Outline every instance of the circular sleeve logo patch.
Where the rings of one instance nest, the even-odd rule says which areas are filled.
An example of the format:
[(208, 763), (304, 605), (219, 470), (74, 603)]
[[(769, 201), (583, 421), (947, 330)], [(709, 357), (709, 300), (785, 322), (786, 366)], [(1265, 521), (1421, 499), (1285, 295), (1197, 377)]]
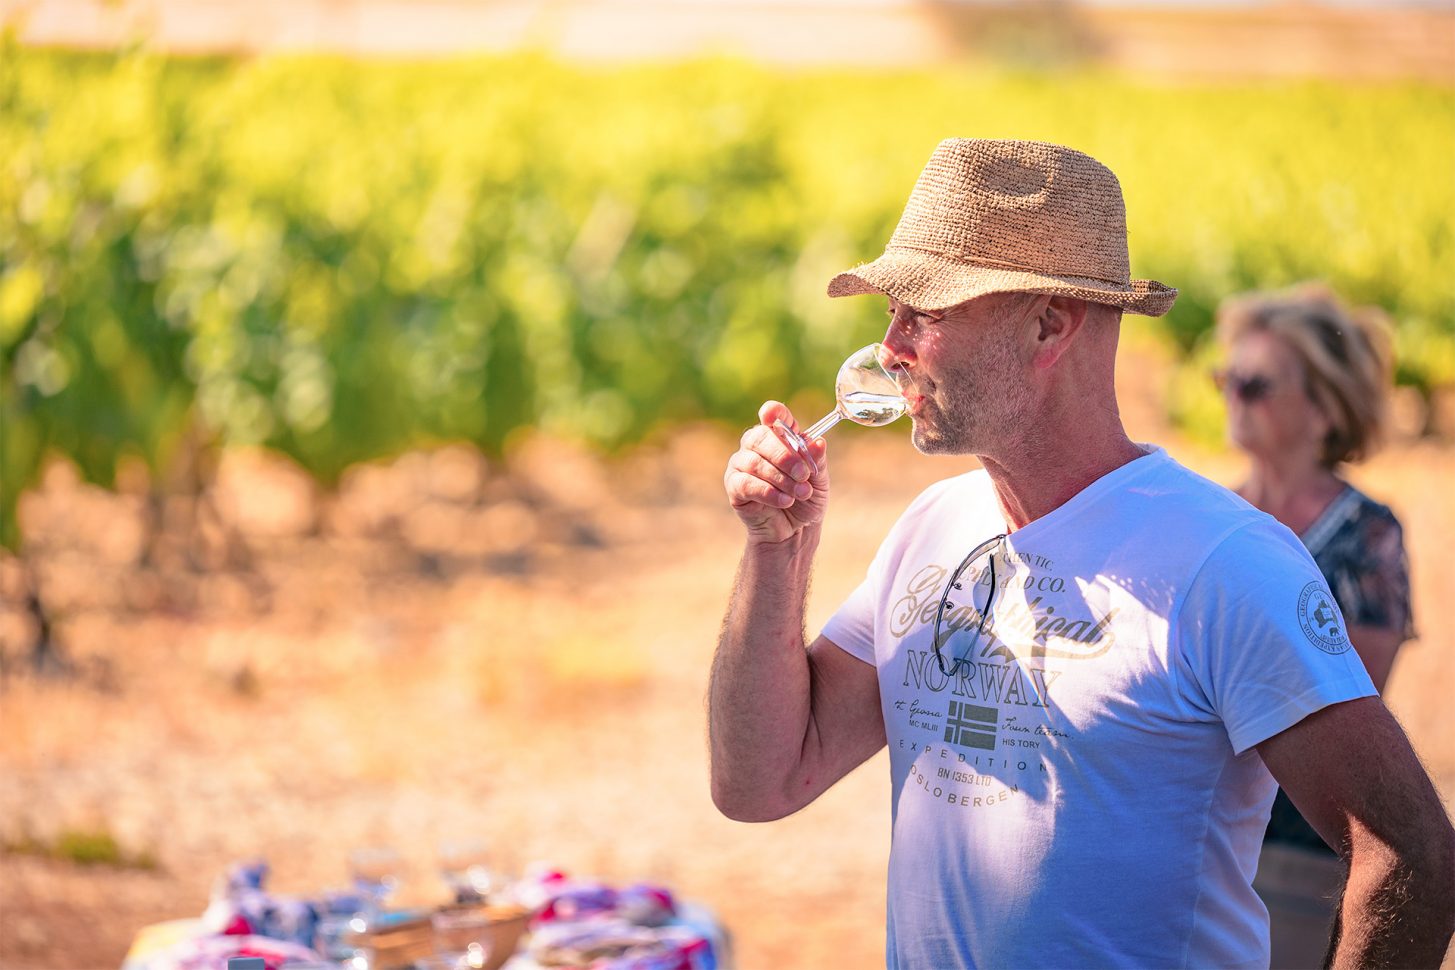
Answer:
[(1300, 624), (1306, 636), (1314, 646), (1327, 653), (1337, 655), (1345, 652), (1351, 647), (1340, 614), (1335, 606), (1331, 594), (1322, 582), (1312, 580), (1302, 590), (1299, 598), (1298, 613)]

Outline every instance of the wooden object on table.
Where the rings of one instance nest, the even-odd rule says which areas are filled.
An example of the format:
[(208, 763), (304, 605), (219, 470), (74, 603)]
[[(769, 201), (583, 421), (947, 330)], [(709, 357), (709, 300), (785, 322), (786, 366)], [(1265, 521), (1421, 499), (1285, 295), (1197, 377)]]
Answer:
[[(376, 966), (383, 970), (405, 970), (417, 960), (436, 952), (436, 936), (430, 917), (426, 916), (365, 933), (363, 944), (373, 949)], [(498, 970), (515, 952), (528, 926), (532, 914), (524, 906), (502, 905), (452, 905), (439, 910), (453, 914), (477, 912), (486, 919), (484, 946), (486, 959), (481, 970)]]

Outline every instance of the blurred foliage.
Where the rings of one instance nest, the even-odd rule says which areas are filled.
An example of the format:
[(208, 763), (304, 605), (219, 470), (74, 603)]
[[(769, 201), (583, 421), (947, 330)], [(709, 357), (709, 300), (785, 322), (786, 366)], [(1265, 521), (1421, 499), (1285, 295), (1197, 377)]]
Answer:
[(103, 866), (147, 870), (157, 870), (160, 864), (150, 851), (134, 853), (126, 851), (109, 831), (103, 828), (89, 829), (64, 829), (48, 842), (28, 835), (18, 840), (0, 843), (0, 849), (7, 853), (38, 856), (85, 866)]
[(880, 301), (827, 301), (822, 289), (833, 272), (878, 254), (926, 157), (942, 136), (1038, 137), (1088, 150), (1119, 174), (1127, 196), (1134, 271), (1183, 288), (1162, 329), (1183, 355), (1197, 353), (1223, 295), (1322, 277), (1355, 302), (1384, 305), (1398, 321), (1402, 380), (1426, 388), (1455, 381), (1455, 92), (1434, 86), (1314, 83), (1170, 88), (1099, 74), (778, 73), (729, 61), (612, 69), (570, 68), (535, 56), (422, 63), (374, 63), (325, 58), (175, 59), (135, 51), (88, 55), (20, 49), (10, 40), (0, 56), (0, 346), (3, 350), (0, 544), (16, 548), (15, 503), (48, 450), (71, 456), (89, 479), (109, 485), (122, 455), (138, 455), (161, 481), (191, 449), (260, 442), (291, 455), (327, 485), (348, 465), (440, 440), (467, 440), (496, 455), (526, 425), (615, 448), (678, 421), (711, 416), (746, 425), (762, 399), (824, 386), (844, 353), (882, 332)]

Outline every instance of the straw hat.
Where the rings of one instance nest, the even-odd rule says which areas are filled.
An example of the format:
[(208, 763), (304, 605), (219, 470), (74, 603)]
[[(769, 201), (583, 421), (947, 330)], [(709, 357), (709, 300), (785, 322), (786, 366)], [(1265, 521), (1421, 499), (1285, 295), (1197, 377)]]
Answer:
[(830, 297), (881, 293), (921, 310), (941, 310), (991, 292), (1022, 292), (1064, 295), (1120, 307), (1129, 312), (1159, 317), (1172, 306), (1178, 291), (1153, 280), (1130, 280), (1123, 197), (1114, 173), (1086, 154), (1047, 143), (1007, 140), (947, 139), (936, 148), (918, 181), (883, 256), (833, 277), (827, 289)]

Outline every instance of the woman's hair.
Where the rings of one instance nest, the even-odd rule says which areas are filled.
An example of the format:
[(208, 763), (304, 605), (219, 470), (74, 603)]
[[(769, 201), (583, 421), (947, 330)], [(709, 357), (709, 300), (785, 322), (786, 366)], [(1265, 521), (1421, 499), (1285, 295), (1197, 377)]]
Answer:
[(1250, 332), (1265, 332), (1279, 336), (1301, 361), (1307, 396), (1329, 419), (1331, 427), (1322, 445), (1321, 462), (1328, 468), (1367, 457), (1378, 443), (1384, 430), (1387, 393), (1392, 373), (1390, 326), (1387, 315), (1377, 307), (1349, 308), (1323, 283), (1304, 283), (1280, 293), (1245, 293), (1225, 300), (1217, 312), (1217, 333), (1226, 346)]

